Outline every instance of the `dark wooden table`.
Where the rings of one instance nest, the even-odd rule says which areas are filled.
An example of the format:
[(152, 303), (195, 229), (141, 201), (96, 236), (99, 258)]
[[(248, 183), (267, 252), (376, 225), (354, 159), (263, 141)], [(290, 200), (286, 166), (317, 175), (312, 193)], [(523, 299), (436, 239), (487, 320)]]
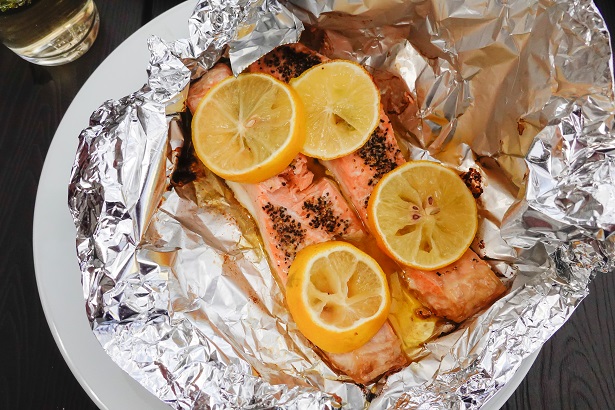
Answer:
[[(178, 3), (170, 0), (97, 0), (101, 21), (99, 35), (91, 50), (77, 61), (63, 66), (46, 68), (27, 63), (0, 45), (0, 193), (2, 200), (0, 221), (0, 409), (93, 409), (97, 408), (68, 369), (50, 333), (38, 296), (32, 254), (32, 221), (38, 181), (48, 148), (58, 125), (74, 96), (93, 71), (120, 43), (145, 23)], [(544, 347), (533, 367), (519, 388), (506, 404), (505, 409), (615, 409), (615, 276), (611, 274), (598, 277), (591, 286), (591, 293), (570, 319)], [(615, 26), (615, 4), (610, 0), (595, 0), (611, 28)]]

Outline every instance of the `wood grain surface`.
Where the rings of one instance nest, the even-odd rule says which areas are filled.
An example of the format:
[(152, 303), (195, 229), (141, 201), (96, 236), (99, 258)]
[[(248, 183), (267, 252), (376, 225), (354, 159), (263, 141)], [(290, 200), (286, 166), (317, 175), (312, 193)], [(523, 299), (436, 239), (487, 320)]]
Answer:
[[(38, 298), (32, 255), (32, 219), (38, 181), (47, 151), (58, 125), (73, 98), (85, 81), (110, 52), (141, 26), (180, 2), (165, 0), (97, 0), (101, 21), (100, 33), (91, 50), (77, 61), (60, 67), (38, 67), (20, 59), (4, 47), (0, 46), (0, 192), (2, 200), (0, 211), (0, 409), (92, 409), (96, 408), (69, 370), (52, 338)], [(504, 406), (506, 410), (537, 409), (615, 409), (615, 274), (599, 275), (590, 286), (590, 294), (569, 320), (543, 348), (534, 365), (521, 385)], [(610, 28), (615, 26), (615, 2), (611, 0), (596, 0)]]

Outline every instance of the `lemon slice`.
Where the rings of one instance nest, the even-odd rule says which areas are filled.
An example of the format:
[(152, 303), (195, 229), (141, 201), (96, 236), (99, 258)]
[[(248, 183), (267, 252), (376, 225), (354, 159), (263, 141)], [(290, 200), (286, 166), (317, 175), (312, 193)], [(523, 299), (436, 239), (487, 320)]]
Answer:
[(290, 82), (291, 86), (296, 90), (304, 104), (306, 112), (306, 141), (302, 152), (309, 156), (326, 160), (342, 157), (356, 150), (365, 144), (378, 124), (380, 113), (380, 94), (369, 73), (359, 65), (349, 61), (333, 60), (315, 66), (307, 70), (300, 76)]
[(436, 334), (440, 319), (418, 301), (418, 299), (404, 287), (398, 273), (394, 273), (389, 276), (389, 281), (391, 297), (391, 304), (389, 316), (389, 320), (394, 330), (401, 340), (404, 351), (407, 355), (411, 357), (415, 355), (420, 351), (421, 345), (431, 338)]
[(219, 176), (232, 181), (254, 183), (263, 181), (283, 171), (300, 151), (305, 138), (303, 106), (295, 91), (288, 85), (266, 74), (255, 73), (228, 77), (211, 88), (204, 97), (195, 111), (192, 122), (193, 143), (197, 155), (207, 168)]
[(344, 353), (357, 349), (371, 339), (378, 331), (387, 319), (390, 303), (390, 296), (386, 277), (375, 260), (352, 245), (344, 242), (332, 241), (306, 247), (299, 252), (290, 268), (286, 291), (289, 310), (299, 329), (309, 340), (324, 351), (332, 353)]
[(368, 222), (381, 248), (399, 263), (423, 270), (434, 270), (453, 263), (463, 255), (470, 245), (476, 233), (477, 227), (477, 209), (475, 199), (460, 177), (453, 171), (439, 164), (428, 161), (413, 161), (405, 164), (386, 174), (376, 186), (368, 203)]

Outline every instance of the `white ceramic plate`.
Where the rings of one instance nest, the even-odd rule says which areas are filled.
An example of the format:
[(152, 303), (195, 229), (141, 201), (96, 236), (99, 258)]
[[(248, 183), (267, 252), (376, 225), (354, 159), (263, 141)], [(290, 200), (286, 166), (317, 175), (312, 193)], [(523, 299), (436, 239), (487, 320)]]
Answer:
[[(83, 86), (68, 109), (57, 130), (47, 155), (39, 184), (34, 215), (33, 239), (35, 268), (39, 292), (45, 314), (55, 340), (65, 360), (80, 384), (98, 406), (103, 409), (169, 409), (165, 405), (117, 366), (104, 351), (91, 331), (86, 316), (75, 249), (75, 230), (67, 205), (67, 189), (80, 131), (87, 126), (90, 114), (108, 99), (118, 99), (139, 89), (146, 81), (146, 69), (149, 57), (146, 41), (150, 35), (155, 34), (168, 41), (188, 37), (187, 21), (196, 2), (192, 0), (181, 4), (159, 16), (136, 32), (124, 42), (104, 61)], [(499, 409), (522, 381), (538, 353), (526, 359), (513, 379), (485, 406), (492, 409)], [(117, 75), (119, 69), (122, 73), (121, 77)]]

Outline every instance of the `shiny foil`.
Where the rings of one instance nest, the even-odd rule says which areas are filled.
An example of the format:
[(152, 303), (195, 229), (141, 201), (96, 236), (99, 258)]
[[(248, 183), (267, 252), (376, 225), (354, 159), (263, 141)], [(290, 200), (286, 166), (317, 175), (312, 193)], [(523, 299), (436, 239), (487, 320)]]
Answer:
[[(516, 0), (496, 2), (445, 0), (350, 0), (232, 1), (199, 1), (188, 23), (190, 38), (177, 40), (152, 37), (148, 43), (151, 53), (148, 83), (129, 97), (104, 103), (90, 118), (90, 126), (81, 133), (69, 188), (69, 206), (77, 228), (77, 249), (87, 313), (95, 335), (115, 362), (160, 399), (176, 409), (217, 408), (479, 409), (512, 378), (521, 361), (539, 348), (564, 323), (587, 294), (593, 276), (613, 271), (615, 260), (615, 176), (614, 101), (609, 36), (601, 16), (590, 0)], [(480, 175), (479, 230), (472, 248), (491, 265), (511, 290), (481, 314), (424, 346), (420, 360), (371, 386), (357, 386), (331, 369), (298, 331), (284, 305), (283, 294), (268, 265), (255, 225), (222, 181), (200, 167), (189, 182), (179, 184), (175, 178), (181, 151), (189, 137), (182, 113), (189, 83), (223, 57), (229, 58), (235, 75), (277, 45), (298, 41), (304, 29), (325, 55), (364, 63), (382, 91), (382, 101), (408, 158), (428, 159)]]

